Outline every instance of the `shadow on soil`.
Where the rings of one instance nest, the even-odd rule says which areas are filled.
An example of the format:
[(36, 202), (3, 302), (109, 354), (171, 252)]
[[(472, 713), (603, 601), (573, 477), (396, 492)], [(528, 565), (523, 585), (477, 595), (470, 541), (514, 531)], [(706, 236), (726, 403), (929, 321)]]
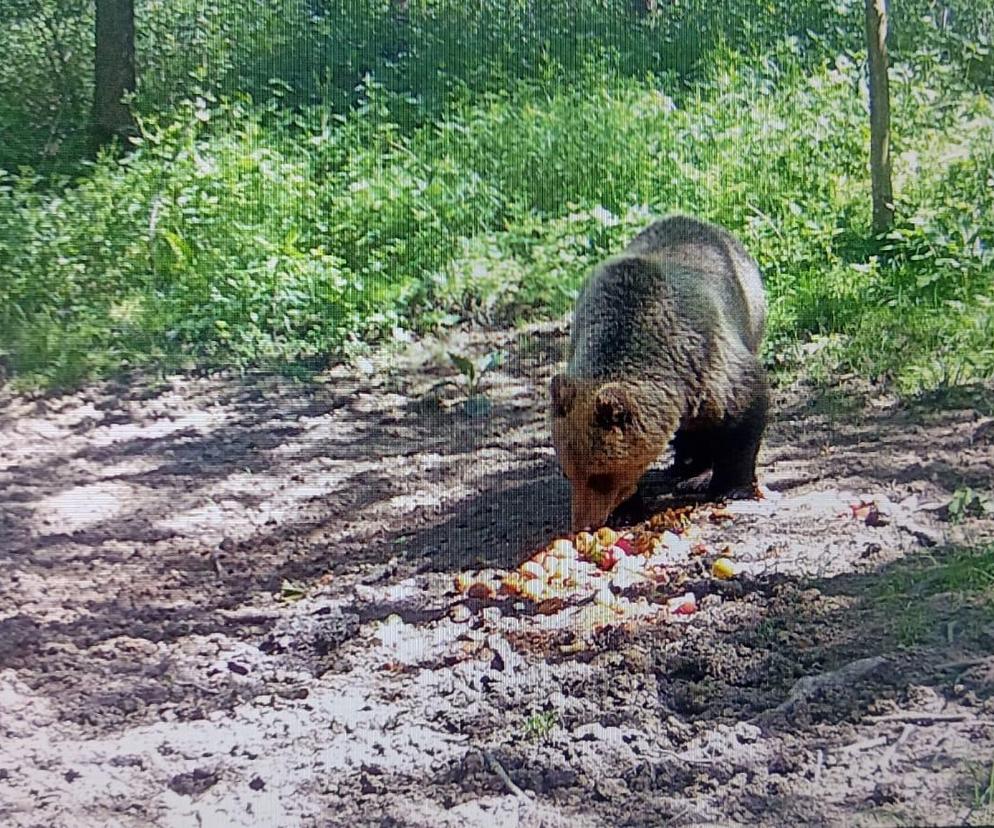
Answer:
[[(425, 410), (412, 394), (341, 379), (322, 387), (302, 386), (265, 393), (250, 384), (207, 385), (192, 401), (203, 410), (218, 410), (217, 423), (207, 431), (183, 427), (156, 437), (137, 435), (115, 442), (49, 443), (36, 459), (7, 467), (0, 479), (13, 493), (0, 507), (0, 569), (9, 574), (8, 606), (21, 606), (25, 593), (66, 569), (121, 566), (131, 584), (115, 582), (101, 601), (67, 591), (62, 607), (74, 620), (39, 620), (22, 611), (0, 620), (0, 667), (35, 670), (38, 692), (52, 694), (68, 718), (84, 721), (96, 698), (65, 695), (80, 672), (114, 677), (103, 699), (123, 724), (165, 698), (182, 704), (181, 716), (195, 717), (233, 703), (252, 688), (206, 693), (188, 685), (163, 689), (167, 663), (108, 660), (92, 648), (119, 635), (157, 642), (222, 632), (255, 641), (271, 623), (257, 617), (235, 622), (217, 611), (242, 606), (261, 594), (278, 592), (282, 579), (311, 580), (326, 575), (346, 585), (396, 555), (395, 578), (426, 568), (452, 571), (474, 565), (509, 565), (565, 528), (568, 492), (548, 448), (543, 413), (535, 403), (549, 378), (540, 352), (532, 360), (513, 361), (506, 376), (511, 395), (493, 386), (494, 410), (488, 419), (472, 420), (451, 409)], [(883, 571), (845, 581), (837, 603), (825, 598), (812, 602), (803, 585), (788, 579), (742, 585), (742, 600), (758, 605), (763, 621), (749, 628), (706, 629), (680, 643), (671, 628), (616, 646), (649, 648), (645, 669), (655, 677), (663, 705), (679, 716), (731, 721), (758, 715), (781, 704), (795, 679), (866, 655), (898, 652), (890, 640), (865, 634), (873, 603), (854, 611), (841, 597), (859, 600), (890, 575)], [(781, 410), (764, 452), (776, 461), (804, 460), (827, 437), (836, 449), (838, 472), (893, 481), (909, 471), (885, 458), (922, 452), (919, 423), (949, 400), (933, 409), (923, 404), (850, 424), (809, 424), (802, 405)], [(216, 501), (214, 489), (251, 511), (284, 483), (300, 484), (291, 517), (271, 521), (222, 546), (156, 523), (164, 515)], [(902, 654), (867, 681), (793, 715), (792, 724), (857, 716), (880, 693), (898, 693), (912, 681), (945, 682), (933, 664), (949, 659), (943, 646), (918, 651), (910, 671)], [(73, 533), (38, 530), (38, 500), (98, 481), (124, 484), (141, 493), (112, 516)], [(113, 386), (89, 396), (97, 409), (125, 413), (156, 397), (157, 392)], [(957, 402), (957, 409), (990, 412), (992, 398), (988, 393)], [(954, 470), (927, 458), (913, 472), (915, 476), (952, 475)], [(159, 419), (141, 414), (114, 413), (109, 423), (154, 425)], [(886, 453), (866, 458), (867, 437), (887, 445)], [(80, 439), (107, 422), (72, 426)], [(234, 474), (248, 475), (242, 488), (224, 487)], [(126, 470), (132, 459), (149, 460), (150, 468)], [(46, 417), (59, 407), (47, 401), (37, 412)], [(326, 491), (307, 495), (309, 485), (324, 483)], [(93, 469), (126, 469), (97, 477)], [(252, 484), (254, 475), (274, 488)]]

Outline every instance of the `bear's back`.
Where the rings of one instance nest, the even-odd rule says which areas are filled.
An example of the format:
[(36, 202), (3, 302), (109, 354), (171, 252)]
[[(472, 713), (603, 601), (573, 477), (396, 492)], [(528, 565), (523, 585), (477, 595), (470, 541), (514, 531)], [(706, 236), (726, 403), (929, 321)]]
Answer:
[(621, 255), (605, 262), (595, 269), (584, 286), (577, 303), (571, 338), (569, 373), (573, 376), (591, 378), (643, 378), (666, 379), (655, 375), (658, 370), (668, 371), (681, 365), (691, 368), (701, 362), (698, 357), (711, 351), (716, 336), (728, 326), (713, 279), (704, 278), (699, 271), (644, 256)]
[(666, 269), (697, 273), (714, 286), (716, 299), (722, 303), (724, 311), (734, 319), (744, 341), (753, 353), (757, 352), (765, 327), (765, 297), (761, 275), (755, 262), (740, 242), (723, 228), (689, 216), (674, 215), (657, 220), (634, 238), (621, 255), (646, 257), (667, 265)]
[(700, 369), (707, 355), (728, 347), (755, 355), (762, 337), (765, 318), (765, 303), (759, 270), (740, 243), (724, 230), (696, 219), (678, 216), (656, 221), (632, 241), (620, 255), (601, 264), (591, 274), (578, 297), (570, 350), (570, 373), (575, 376), (598, 377), (636, 377), (641, 371), (662, 369), (679, 373)]

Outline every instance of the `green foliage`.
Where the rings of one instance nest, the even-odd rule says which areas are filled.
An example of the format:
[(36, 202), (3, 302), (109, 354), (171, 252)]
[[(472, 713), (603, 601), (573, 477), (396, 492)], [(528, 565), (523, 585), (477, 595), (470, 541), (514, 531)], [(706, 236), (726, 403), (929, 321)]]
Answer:
[[(360, 102), (362, 79), (369, 74), (397, 95), (395, 118), (407, 128), (438, 117), (456, 99), (509, 90), (519, 80), (536, 80), (559, 87), (574, 86), (590, 63), (632, 79), (674, 73), (685, 80), (700, 79), (714, 64), (714, 52), (726, 48), (758, 58), (789, 37), (805, 61), (815, 66), (828, 56), (862, 49), (862, 3), (857, 0), (770, 0), (761, 4), (739, 0), (678, 0), (660, 4), (657, 13), (637, 16), (630, 0), (409, 0), (403, 13), (387, 0), (135, 0), (139, 87), (134, 104), (145, 115), (171, 108), (190, 95), (191, 81), (217, 95), (246, 92), (259, 101), (274, 98), (294, 107), (318, 103), (342, 115)], [(0, 7), (0, 47), (10, 58), (0, 69), (0, 168), (28, 164), (47, 174), (75, 170), (86, 146), (86, 124), (92, 88), (93, 3), (88, 0), (6, 0)], [(989, 89), (994, 75), (990, 46), (994, 28), (994, 10), (989, 2), (912, 0), (892, 6), (892, 49), (898, 58), (926, 65), (949, 66), (976, 86)]]
[[(52, 23), (53, 0), (18, 0), (1, 11), (0, 43), (23, 59), (0, 68), (0, 197), (0, 359), (18, 375), (57, 385), (135, 365), (306, 364), (399, 327), (428, 332), (467, 320), (501, 325), (566, 311), (590, 265), (618, 249), (654, 215), (680, 209), (717, 221), (736, 231), (761, 262), (770, 292), (769, 362), (830, 375), (853, 370), (892, 381), (905, 392), (994, 376), (992, 302), (994, 111), (979, 86), (989, 85), (990, 4), (945, 3), (954, 16), (943, 18), (924, 0), (895, 9), (892, 83), (897, 226), (886, 239), (873, 239), (868, 222), (867, 119), (862, 83), (862, 4), (846, 0), (755, 3), (684, 0), (638, 18), (627, 0), (412, 1), (402, 15), (386, 0), (201, 3), (190, 0), (138, 2), (140, 135), (134, 145), (70, 167), (74, 180), (55, 175), (62, 164), (82, 158), (74, 146), (87, 117), (90, 5), (80, 0)], [(56, 39), (73, 49), (51, 52)]]
[(994, 513), (994, 499), (988, 494), (976, 491), (970, 487), (964, 487), (956, 490), (948, 506), (949, 517), (954, 522), (958, 523), (969, 517), (981, 517), (988, 514)]
[(958, 547), (941, 550), (922, 562), (905, 565), (893, 572), (876, 590), (874, 600), (880, 602), (892, 626), (892, 631), (902, 643), (912, 645), (940, 637), (950, 644), (953, 630), (948, 623), (954, 618), (962, 636), (975, 639), (980, 637), (985, 626), (991, 624), (994, 613), (994, 545), (976, 547)]
[(449, 357), (462, 376), (469, 396), (474, 396), (479, 392), (480, 382), (486, 373), (502, 364), (506, 356), (504, 352), (494, 351), (488, 353), (482, 357), (474, 359), (457, 353), (450, 353)]
[(973, 798), (972, 807), (976, 810), (988, 809), (994, 806), (994, 760), (989, 764), (979, 765), (973, 764), (975, 778), (973, 788)]
[(554, 709), (550, 709), (530, 716), (523, 725), (522, 732), (523, 738), (528, 741), (542, 741), (548, 738), (552, 731), (559, 722), (559, 713)]
[(78, 159), (85, 152), (87, 137), (86, 126), (92, 92), (93, 20), (90, 1), (82, 0), (5, 0), (0, 6), (0, 52), (6, 57), (0, 64), (0, 169), (15, 169), (24, 164), (48, 174), (58, 171), (64, 159)]

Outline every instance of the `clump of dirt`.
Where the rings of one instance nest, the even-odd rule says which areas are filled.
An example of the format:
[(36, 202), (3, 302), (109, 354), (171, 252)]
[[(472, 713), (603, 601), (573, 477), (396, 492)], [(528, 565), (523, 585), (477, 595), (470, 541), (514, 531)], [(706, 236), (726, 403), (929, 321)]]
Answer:
[(566, 342), (562, 327), (541, 325), (519, 334), (471, 333), (437, 352), (505, 350), (509, 358), (484, 381), (490, 407), (468, 416), (449, 361), (427, 346), (375, 356), (363, 373), (340, 366), (307, 385), (271, 377), (182, 377), (101, 384), (61, 397), (5, 397), (0, 425), (0, 821), (14, 826), (347, 824), (415, 826), (871, 823), (984, 824), (993, 819), (989, 773), (994, 756), (993, 629), (984, 607), (931, 591), (901, 605), (897, 589), (921, 563), (994, 538), (993, 522), (982, 516), (951, 523), (947, 506), (956, 490), (990, 488), (994, 445), (988, 438), (994, 397), (990, 389), (909, 404), (873, 396), (867, 389), (825, 392), (799, 384), (780, 389), (760, 465), (767, 498), (708, 505), (693, 487), (675, 493), (651, 474), (639, 510), (613, 526), (632, 547), (617, 554), (660, 558), (617, 583), (615, 566), (579, 553), (602, 571), (597, 589), (585, 590), (554, 560), (546, 568), (555, 596), (504, 589), (468, 591), (479, 570), (512, 571), (565, 533), (569, 498), (545, 431), (544, 389)]

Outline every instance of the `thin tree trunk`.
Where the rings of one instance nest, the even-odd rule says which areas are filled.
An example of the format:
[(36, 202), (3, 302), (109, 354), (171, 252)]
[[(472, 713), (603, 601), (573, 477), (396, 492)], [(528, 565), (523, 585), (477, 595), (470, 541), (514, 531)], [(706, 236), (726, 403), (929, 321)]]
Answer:
[(136, 86), (134, 0), (96, 0), (95, 55), (95, 78), (92, 123), (93, 139), (98, 147), (115, 137), (127, 134), (133, 130), (134, 124), (129, 110), (123, 100), (126, 94), (134, 91)]
[(886, 45), (887, 31), (887, 0), (865, 0), (866, 31), (869, 66), (869, 89), (871, 140), (870, 158), (873, 208), (873, 226), (876, 233), (883, 233), (890, 229), (893, 223), (894, 212), (891, 176), (890, 141), (890, 112), (888, 70), (888, 57)]

